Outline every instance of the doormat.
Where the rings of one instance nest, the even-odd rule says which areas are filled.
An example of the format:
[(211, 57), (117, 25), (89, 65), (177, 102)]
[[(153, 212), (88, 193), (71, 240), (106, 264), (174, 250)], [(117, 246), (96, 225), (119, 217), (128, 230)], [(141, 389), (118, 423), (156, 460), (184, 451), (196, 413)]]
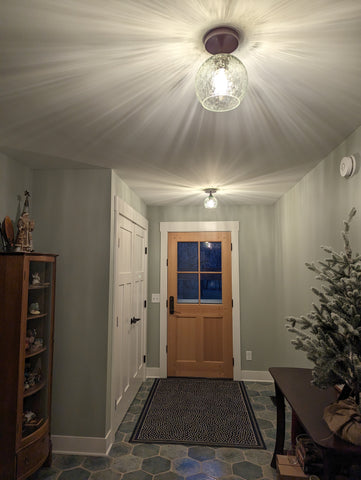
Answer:
[(138, 421), (130, 439), (131, 442), (198, 445), (260, 449), (265, 449), (265, 445), (248, 397), (244, 383), (237, 381), (218, 379), (182, 378), (168, 378), (155, 380)]

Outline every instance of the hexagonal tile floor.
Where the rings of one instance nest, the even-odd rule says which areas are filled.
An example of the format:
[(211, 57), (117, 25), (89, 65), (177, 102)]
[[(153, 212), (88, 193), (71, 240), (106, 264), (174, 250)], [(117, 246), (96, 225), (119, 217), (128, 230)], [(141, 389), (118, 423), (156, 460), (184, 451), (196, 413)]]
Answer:
[[(276, 480), (276, 473), (270, 466), (271, 459), (275, 442), (276, 428), (276, 411), (270, 396), (275, 394), (273, 383), (267, 383), (245, 382), (250, 399), (266, 445), (267, 450), (260, 450), (229, 448), (216, 448), (204, 446), (165, 445), (139, 444), (129, 443), (129, 439), (142, 408), (144, 402), (153, 383), (153, 379), (148, 379), (143, 383), (116, 434), (115, 442), (107, 456), (90, 456), (60, 455), (54, 454), (51, 468), (42, 468), (28, 480), (174, 480)], [(289, 445), (289, 430), (287, 432)], [(287, 426), (292, 422), (287, 421)]]

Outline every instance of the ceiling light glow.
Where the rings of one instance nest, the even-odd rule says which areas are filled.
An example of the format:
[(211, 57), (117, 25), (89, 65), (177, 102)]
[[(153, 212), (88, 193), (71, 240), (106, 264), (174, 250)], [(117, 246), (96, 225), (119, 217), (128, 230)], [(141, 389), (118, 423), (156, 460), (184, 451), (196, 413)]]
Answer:
[(242, 62), (235, 55), (230, 55), (238, 46), (240, 35), (237, 31), (229, 27), (218, 27), (207, 33), (204, 39), (205, 48), (213, 55), (203, 63), (197, 73), (195, 83), (196, 93), (200, 102), (205, 109), (216, 112), (223, 112), (231, 110), (238, 107), (246, 92), (248, 83), (248, 77), (246, 69)]
[(218, 202), (216, 198), (212, 195), (218, 190), (214, 188), (207, 188), (209, 189), (205, 189), (204, 191), (209, 194), (205, 199), (204, 202), (204, 207), (208, 209), (212, 209), (217, 207)]

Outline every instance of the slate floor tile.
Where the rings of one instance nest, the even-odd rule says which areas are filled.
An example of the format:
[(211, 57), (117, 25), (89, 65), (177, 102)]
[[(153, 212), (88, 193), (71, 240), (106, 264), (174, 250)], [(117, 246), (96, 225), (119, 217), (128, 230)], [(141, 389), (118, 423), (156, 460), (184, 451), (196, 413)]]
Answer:
[(92, 474), (89, 480), (120, 480), (121, 478), (121, 474), (113, 471), (109, 469), (101, 471), (97, 472), (96, 472)]
[(124, 473), (134, 471), (140, 469), (142, 459), (133, 455), (124, 455), (124, 456), (116, 458), (112, 465), (112, 469), (118, 472)]
[(220, 460), (215, 459), (213, 460), (209, 460), (202, 463), (202, 471), (210, 476), (217, 478), (220, 478), (226, 475), (228, 475), (232, 473), (232, 469), (230, 464), (222, 461)]
[(211, 459), (215, 457), (215, 451), (213, 448), (204, 446), (193, 446), (195, 447), (190, 447), (188, 452), (188, 456), (194, 459), (202, 462), (203, 461)]
[(160, 449), (160, 455), (167, 458), (171, 459), (182, 458), (188, 456), (188, 447), (187, 447), (183, 445), (171, 444), (173, 445), (162, 445)]
[(60, 479), (58, 480), (87, 480), (90, 476), (90, 472), (81, 468), (73, 468), (75, 469), (66, 470), (62, 472), (58, 478)]
[(200, 463), (197, 461), (193, 459), (189, 458), (183, 458), (179, 459), (175, 459), (173, 462), (174, 470), (181, 475), (187, 477), (194, 474), (199, 473), (201, 469), (200, 467)]
[(159, 456), (154, 456), (156, 457), (152, 457), (144, 459), (142, 463), (142, 469), (147, 472), (151, 474), (157, 474), (168, 471), (170, 470), (170, 466), (171, 464), (170, 460)]
[(81, 465), (85, 458), (84, 456), (74, 455), (53, 455), (52, 467), (58, 468), (58, 469), (62, 470), (76, 467)]
[(143, 458), (152, 457), (158, 454), (161, 448), (157, 445), (149, 444), (137, 444), (133, 449), (133, 454), (139, 457)]
[(109, 467), (112, 462), (111, 458), (107, 456), (90, 456), (85, 459), (82, 465), (85, 468), (89, 470), (94, 471), (103, 470)]

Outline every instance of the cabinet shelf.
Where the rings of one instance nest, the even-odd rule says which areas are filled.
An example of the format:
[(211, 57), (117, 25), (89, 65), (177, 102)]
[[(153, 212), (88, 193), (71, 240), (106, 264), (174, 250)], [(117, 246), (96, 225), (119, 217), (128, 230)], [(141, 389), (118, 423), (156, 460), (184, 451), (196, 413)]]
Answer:
[(24, 390), (23, 398), (29, 397), (41, 390), (43, 389), (47, 382), (43, 381), (26, 390)]
[(30, 358), (40, 354), (47, 350), (47, 349), (48, 348), (44, 347), (32, 352), (26, 352), (25, 355), (25, 359)]
[(27, 316), (27, 320), (29, 320), (33, 319), (46, 317), (49, 314), (47, 313), (42, 313), (40, 314), (30, 314)]
[(28, 287), (29, 290), (39, 290), (47, 288), (50, 286), (50, 283), (44, 283), (42, 284), (34, 285), (30, 284)]

